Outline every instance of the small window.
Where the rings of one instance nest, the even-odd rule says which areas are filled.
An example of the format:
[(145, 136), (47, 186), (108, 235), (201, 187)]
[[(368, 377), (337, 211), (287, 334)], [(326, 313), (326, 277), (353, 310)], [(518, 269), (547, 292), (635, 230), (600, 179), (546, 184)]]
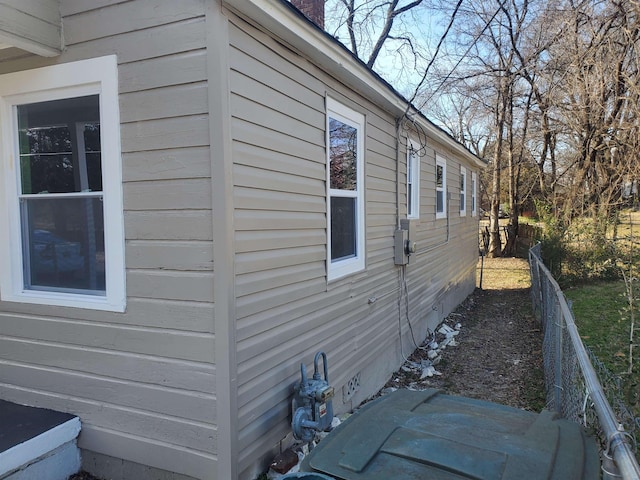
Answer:
[(436, 219), (446, 218), (447, 214), (446, 208), (447, 201), (446, 194), (447, 190), (446, 181), (446, 160), (438, 155), (436, 155), (436, 173), (435, 177), (436, 191)]
[(466, 216), (466, 202), (467, 180), (467, 173), (465, 167), (461, 167), (460, 172), (460, 216)]
[(0, 127), (3, 143), (0, 175), (4, 186), (2, 219), (8, 227), (0, 235), (2, 270), (0, 277), (1, 300), (122, 311), (125, 307), (120, 150), (117, 86), (117, 66), (115, 57), (105, 57), (0, 76)]
[(407, 147), (407, 217), (411, 219), (419, 219), (420, 195), (420, 161), (419, 148), (417, 143), (409, 139), (408, 138)]
[(471, 212), (472, 210), (472, 216), (475, 217), (477, 216), (477, 174), (474, 172), (472, 172), (472, 184), (471, 189), (472, 187), (471, 197), (472, 207)]
[(364, 116), (327, 97), (327, 156), (328, 254), (327, 265), (328, 279), (332, 280), (365, 269), (364, 234)]

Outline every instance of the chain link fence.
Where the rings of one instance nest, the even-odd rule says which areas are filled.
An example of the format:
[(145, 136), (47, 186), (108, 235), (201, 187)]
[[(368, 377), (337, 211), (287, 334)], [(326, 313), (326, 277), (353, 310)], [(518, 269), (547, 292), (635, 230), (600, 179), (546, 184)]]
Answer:
[(621, 399), (620, 380), (610, 373), (583, 344), (578, 333), (571, 310), (559, 286), (541, 259), (541, 248), (539, 244), (530, 249), (529, 258), (531, 277), (531, 294), (535, 314), (541, 321), (544, 334), (543, 345), (543, 355), (548, 409), (555, 410), (563, 417), (578, 422), (598, 437), (601, 445), (603, 478), (621, 478), (625, 480), (640, 480), (640, 468), (636, 457), (637, 449), (635, 435), (640, 429), (640, 419), (634, 417)]

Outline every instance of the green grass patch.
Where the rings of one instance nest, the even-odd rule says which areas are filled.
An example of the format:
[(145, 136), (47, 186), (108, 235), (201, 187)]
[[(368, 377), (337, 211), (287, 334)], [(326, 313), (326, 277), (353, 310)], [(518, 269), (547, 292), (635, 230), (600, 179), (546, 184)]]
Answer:
[[(566, 289), (565, 294), (568, 300), (572, 301), (576, 324), (583, 341), (605, 365), (610, 372), (621, 377), (623, 386), (623, 394), (625, 403), (634, 410), (635, 416), (640, 416), (640, 397), (637, 389), (640, 384), (640, 346), (634, 350), (634, 362), (632, 374), (628, 376), (627, 372), (629, 365), (629, 332), (630, 324), (625, 285), (623, 281), (612, 281), (610, 282), (598, 282)], [(636, 343), (640, 343), (640, 330), (636, 329)], [(638, 327), (640, 312), (636, 312), (636, 327)]]
[(613, 373), (618, 374), (626, 371), (628, 366), (628, 346), (629, 324), (624, 310), (627, 306), (625, 285), (623, 281), (613, 281), (611, 282), (600, 282), (566, 289), (565, 294), (568, 300), (573, 301), (573, 310), (577, 327), (584, 342)]

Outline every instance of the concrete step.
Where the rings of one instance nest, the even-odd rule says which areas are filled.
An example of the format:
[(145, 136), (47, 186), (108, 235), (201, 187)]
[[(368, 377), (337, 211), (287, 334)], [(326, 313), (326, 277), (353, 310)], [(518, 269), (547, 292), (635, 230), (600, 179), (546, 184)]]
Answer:
[(80, 454), (76, 442), (81, 427), (79, 418), (68, 414), (45, 409), (25, 406), (0, 400), (0, 480), (64, 480), (80, 470)]

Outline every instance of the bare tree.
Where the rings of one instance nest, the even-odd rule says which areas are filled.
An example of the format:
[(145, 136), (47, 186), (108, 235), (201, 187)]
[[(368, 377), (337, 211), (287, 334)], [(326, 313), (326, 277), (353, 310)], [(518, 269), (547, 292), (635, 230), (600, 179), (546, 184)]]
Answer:
[(633, 170), (628, 158), (637, 159), (638, 151), (635, 144), (638, 133), (638, 50), (640, 35), (637, 11), (629, 10), (625, 2), (603, 1), (572, 4), (570, 12), (572, 28), (552, 53), (568, 72), (563, 86), (564, 95), (560, 110), (567, 143), (572, 149), (571, 163), (562, 167), (568, 192), (565, 202), (565, 213), (568, 219), (576, 214), (589, 213), (596, 219), (605, 221), (621, 201), (623, 177)]
[[(558, 212), (562, 209), (568, 221), (576, 214), (589, 213), (598, 218), (608, 218), (611, 211), (619, 207), (629, 193), (637, 192), (640, 176), (640, 0), (465, 0), (454, 6), (443, 0), (329, 0), (327, 4), (334, 35), (342, 36), (353, 52), (373, 69), (389, 66), (381, 60), (385, 49), (392, 50), (406, 75), (405, 91), (421, 92), (411, 97), (456, 138), (479, 156), (489, 159), (490, 181), (485, 182), (491, 200), (490, 215), (491, 240), (489, 254), (495, 256), (501, 253), (499, 215), (501, 203), (509, 202), (509, 238), (515, 238), (518, 228), (518, 216), (523, 196), (535, 195)], [(453, 27), (446, 44), (440, 41), (435, 50), (420, 28), (427, 8), (437, 10), (439, 19), (450, 19), (446, 32)], [(535, 170), (538, 185), (530, 183)], [(511, 252), (513, 245), (506, 245), (503, 253)]]
[[(328, 0), (326, 4), (326, 25), (328, 32), (335, 36), (341, 41), (370, 68), (375, 69), (381, 54), (385, 49), (392, 54), (395, 68), (401, 72), (410, 72), (420, 74), (429, 58), (429, 44), (430, 33), (425, 23), (427, 17), (426, 0)], [(388, 78), (399, 73), (393, 74), (386, 69), (378, 71)]]

